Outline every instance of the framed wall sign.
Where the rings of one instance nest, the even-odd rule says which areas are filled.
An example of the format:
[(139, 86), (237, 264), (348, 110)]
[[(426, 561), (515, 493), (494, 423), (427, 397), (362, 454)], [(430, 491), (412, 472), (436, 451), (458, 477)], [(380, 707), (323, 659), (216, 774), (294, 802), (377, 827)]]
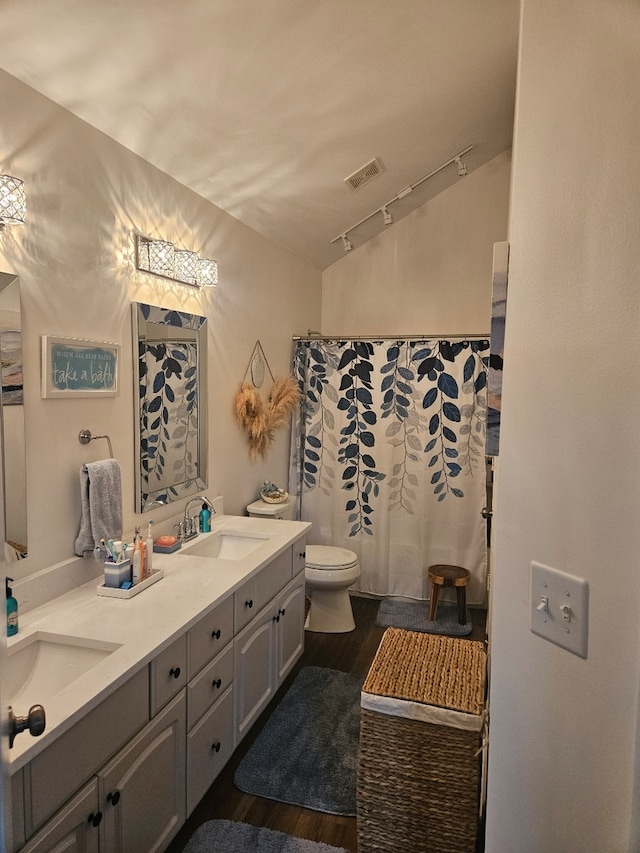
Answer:
[(42, 398), (113, 396), (118, 395), (118, 380), (120, 344), (79, 339), (73, 339), (50, 336), (42, 336)]

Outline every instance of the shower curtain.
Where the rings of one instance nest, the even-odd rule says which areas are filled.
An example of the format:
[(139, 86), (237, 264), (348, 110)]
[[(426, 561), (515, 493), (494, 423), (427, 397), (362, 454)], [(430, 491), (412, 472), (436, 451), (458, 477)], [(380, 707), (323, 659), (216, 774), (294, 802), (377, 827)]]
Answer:
[(357, 553), (361, 566), (360, 591), (378, 595), (396, 595), (422, 599), (429, 598), (428, 565), (443, 563), (468, 567), (472, 577), (467, 592), (469, 604), (484, 602), (486, 575), (486, 524), (480, 512), (485, 504), (485, 463), (486, 387), (489, 340), (410, 340), (312, 340), (296, 342), (293, 368), (304, 398), (292, 429), (289, 490), (299, 498), (299, 517), (313, 523), (308, 543), (338, 545)]

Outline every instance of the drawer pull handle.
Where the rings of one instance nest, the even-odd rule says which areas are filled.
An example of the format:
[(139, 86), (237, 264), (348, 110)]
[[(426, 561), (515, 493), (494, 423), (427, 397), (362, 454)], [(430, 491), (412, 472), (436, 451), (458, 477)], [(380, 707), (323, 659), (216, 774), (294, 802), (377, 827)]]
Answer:
[(111, 803), (114, 807), (119, 801), (120, 797), (120, 793), (117, 789), (116, 791), (107, 795), (107, 801)]
[(88, 822), (94, 827), (98, 827), (102, 819), (102, 812), (99, 811), (95, 814), (91, 813), (88, 818)]
[(279, 622), (280, 620), (280, 613), (279, 611), (278, 615), (274, 616), (273, 619), (274, 622)]
[(221, 633), (220, 629), (219, 629), (212, 631), (212, 635), (211, 633), (212, 638), (216, 639), (220, 639)]
[(219, 752), (221, 747), (221, 743), (220, 742), (212, 743), (211, 750), (217, 753)]
[(306, 559), (306, 552), (304, 551), (299, 553), (299, 558), (304, 559)]
[(212, 680), (212, 687), (219, 689), (221, 686), (222, 682), (220, 678)]
[(280, 609), (279, 612), (280, 615), (284, 616), (285, 614), (285, 609)]
[(180, 678), (181, 671), (180, 667), (175, 667), (177, 668), (171, 668), (169, 672), (170, 676), (172, 676), (176, 679)]
[(253, 606), (253, 599), (248, 599), (250, 600), (245, 601), (245, 606), (249, 608), (250, 610)]

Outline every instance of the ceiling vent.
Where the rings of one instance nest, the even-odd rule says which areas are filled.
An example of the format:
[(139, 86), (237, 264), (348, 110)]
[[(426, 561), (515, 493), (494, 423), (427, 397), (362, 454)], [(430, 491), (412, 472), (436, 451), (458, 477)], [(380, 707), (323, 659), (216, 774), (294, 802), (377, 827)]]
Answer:
[(372, 180), (384, 171), (384, 166), (382, 162), (379, 158), (374, 158), (369, 162), (348, 177), (343, 180), (352, 190), (356, 190)]

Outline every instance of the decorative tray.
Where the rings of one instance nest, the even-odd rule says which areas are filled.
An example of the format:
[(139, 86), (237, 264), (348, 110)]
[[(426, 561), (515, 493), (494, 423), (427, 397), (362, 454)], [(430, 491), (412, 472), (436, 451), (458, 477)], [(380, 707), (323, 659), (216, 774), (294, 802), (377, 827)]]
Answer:
[(124, 589), (112, 587), (107, 587), (102, 584), (97, 587), (97, 594), (101, 596), (125, 599), (130, 599), (146, 589), (161, 579), (164, 575), (164, 571), (160, 569), (158, 570), (152, 570), (151, 576), (143, 581), (133, 586), (129, 589)]
[(288, 500), (289, 496), (287, 492), (281, 494), (273, 495), (269, 495), (262, 491), (261, 490), (260, 496), (263, 501), (270, 504), (278, 504), (286, 502)]

